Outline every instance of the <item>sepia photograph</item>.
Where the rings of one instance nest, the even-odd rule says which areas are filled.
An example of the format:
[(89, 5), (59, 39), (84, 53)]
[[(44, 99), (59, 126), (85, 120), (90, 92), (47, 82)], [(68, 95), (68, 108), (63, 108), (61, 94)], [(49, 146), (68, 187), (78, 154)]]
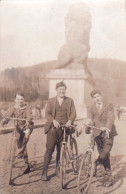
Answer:
[(0, 0), (0, 194), (126, 194), (126, 82), (126, 0)]

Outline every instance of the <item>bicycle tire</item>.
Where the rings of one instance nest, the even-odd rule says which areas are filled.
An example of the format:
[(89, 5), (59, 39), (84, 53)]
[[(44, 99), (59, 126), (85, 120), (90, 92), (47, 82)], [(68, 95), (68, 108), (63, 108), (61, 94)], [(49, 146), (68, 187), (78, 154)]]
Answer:
[(78, 187), (78, 194), (84, 194), (88, 193), (89, 187), (90, 187), (93, 176), (95, 166), (95, 162), (94, 151), (92, 150), (88, 150), (84, 155), (81, 162), (79, 171), (77, 187)]
[(65, 185), (66, 173), (66, 162), (67, 164), (66, 159), (66, 152), (65, 145), (62, 145), (60, 159), (60, 178), (61, 188), (63, 189)]
[(70, 150), (71, 156), (75, 157), (74, 156), (78, 155), (78, 149), (76, 139), (72, 137), (71, 144), (70, 142), (71, 145), (70, 146), (71, 152)]
[(11, 156), (10, 163), (9, 176), (9, 185), (13, 184), (12, 183), (12, 178), (11, 180), (12, 177), (13, 165), (15, 157), (16, 147), (16, 137), (13, 137), (11, 151)]
[(78, 154), (78, 150), (77, 143), (75, 138), (72, 138), (72, 140), (70, 144), (70, 155), (72, 156), (69, 156), (73, 159), (72, 166), (74, 173), (77, 173), (79, 169), (79, 167), (78, 162), (79, 164), (78, 160), (79, 160)]

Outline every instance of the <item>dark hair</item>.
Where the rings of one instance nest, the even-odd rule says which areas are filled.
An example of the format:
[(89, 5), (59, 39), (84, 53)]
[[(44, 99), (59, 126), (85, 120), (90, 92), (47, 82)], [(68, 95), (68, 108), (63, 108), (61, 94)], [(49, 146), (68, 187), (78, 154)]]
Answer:
[(92, 99), (95, 94), (99, 94), (102, 95), (100, 90), (96, 89), (92, 91), (90, 95), (91, 95)]
[(15, 99), (17, 95), (19, 95), (23, 97), (24, 99), (24, 93), (20, 92), (17, 92), (15, 95)]
[(60, 87), (64, 87), (67, 88), (66, 84), (62, 81), (60, 83), (59, 81), (56, 85), (56, 89)]

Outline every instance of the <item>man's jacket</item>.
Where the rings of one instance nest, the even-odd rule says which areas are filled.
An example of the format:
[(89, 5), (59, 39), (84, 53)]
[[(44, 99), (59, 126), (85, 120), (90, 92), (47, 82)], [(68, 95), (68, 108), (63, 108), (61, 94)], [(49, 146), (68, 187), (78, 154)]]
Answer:
[[(113, 105), (106, 102), (103, 102), (102, 108), (100, 112), (100, 114), (97, 109), (96, 104), (93, 104), (90, 108), (89, 106), (88, 113), (88, 117), (91, 118), (94, 124), (94, 126), (99, 128), (101, 127), (105, 127), (109, 129), (110, 131), (109, 135), (110, 137), (110, 138), (117, 135), (117, 133), (116, 128), (114, 124), (115, 118)], [(104, 132), (100, 132), (102, 131), (98, 129), (94, 129), (94, 135), (95, 137), (100, 136), (104, 136)], [(88, 133), (88, 127), (86, 130), (86, 133)]]
[[(45, 126), (45, 133), (48, 133), (48, 131), (50, 128), (52, 123), (55, 118), (56, 110), (56, 103), (57, 97), (54, 97), (50, 99), (49, 98), (45, 112), (45, 116), (47, 120), (47, 122)], [(76, 112), (74, 104), (73, 99), (70, 98), (65, 96), (64, 99), (64, 100), (67, 105), (67, 114), (68, 120), (71, 120), (72, 122), (73, 123), (76, 117)]]

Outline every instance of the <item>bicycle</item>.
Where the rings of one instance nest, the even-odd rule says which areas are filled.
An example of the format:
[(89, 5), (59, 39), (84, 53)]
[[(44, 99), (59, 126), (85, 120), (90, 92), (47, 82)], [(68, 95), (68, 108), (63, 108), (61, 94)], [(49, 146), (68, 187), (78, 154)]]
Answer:
[(9, 174), (9, 185), (10, 185), (14, 184), (12, 182), (12, 176), (13, 166), (15, 158), (16, 148), (16, 122), (19, 121), (26, 121), (26, 119), (11, 118), (7, 118), (7, 119), (17, 121), (15, 122), (14, 123), (14, 128), (12, 138), (10, 149), (9, 159), (10, 165), (9, 169), (10, 167)]
[[(67, 168), (69, 168), (70, 163), (74, 172), (75, 173), (76, 173), (78, 169), (77, 162), (79, 155), (78, 157), (78, 152), (77, 143), (75, 137), (72, 137), (72, 134), (66, 135), (66, 131), (68, 128), (64, 125), (59, 126), (62, 128), (63, 132), (63, 139), (61, 148), (60, 161), (60, 178), (61, 188), (63, 189), (66, 183), (65, 184), (67, 172)], [(68, 129), (72, 128), (71, 127), (75, 128), (77, 126), (73, 125)], [(78, 137), (78, 134), (77, 135)]]
[(96, 127), (84, 124), (85, 125), (83, 126), (90, 127), (90, 138), (89, 145), (87, 149), (82, 158), (82, 160), (80, 166), (78, 177), (77, 188), (78, 186), (78, 194), (84, 194), (88, 193), (89, 188), (91, 184), (94, 172), (95, 166), (95, 157), (94, 150), (95, 142), (93, 133), (93, 129), (99, 129), (97, 128)]

